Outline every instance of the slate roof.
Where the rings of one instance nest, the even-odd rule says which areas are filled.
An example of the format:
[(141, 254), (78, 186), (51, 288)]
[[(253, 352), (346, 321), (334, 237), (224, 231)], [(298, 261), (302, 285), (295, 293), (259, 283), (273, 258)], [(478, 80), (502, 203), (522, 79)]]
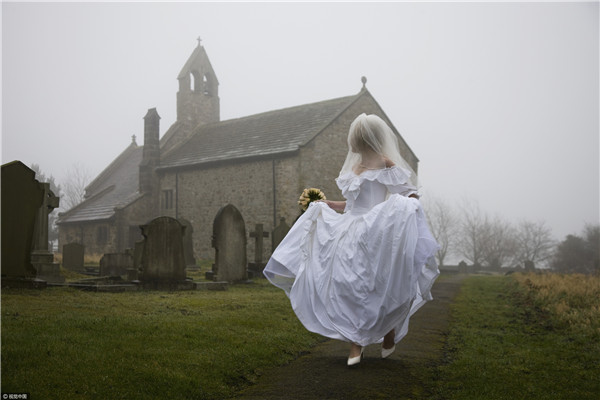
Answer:
[(162, 157), (160, 169), (187, 167), (223, 161), (295, 152), (323, 130), (367, 90), (356, 95), (277, 110), (235, 119), (200, 126), (190, 138), (170, 151)]
[[(182, 168), (256, 157), (273, 156), (294, 153), (320, 133), (351, 105), (369, 91), (363, 90), (356, 95), (272, 111), (240, 118), (200, 126), (189, 139), (162, 155), (160, 169)], [(144, 195), (139, 192), (139, 166), (142, 160), (143, 146), (137, 146), (134, 142), (124, 151), (86, 188), (87, 197), (81, 204), (60, 215), (57, 223), (60, 224), (108, 220), (114, 216), (116, 208), (125, 207)]]
[(124, 151), (86, 188), (86, 199), (77, 206), (59, 215), (58, 224), (111, 219), (115, 212), (115, 208), (124, 207), (143, 195), (138, 192), (139, 182), (139, 165), (142, 159), (142, 148), (133, 143)]

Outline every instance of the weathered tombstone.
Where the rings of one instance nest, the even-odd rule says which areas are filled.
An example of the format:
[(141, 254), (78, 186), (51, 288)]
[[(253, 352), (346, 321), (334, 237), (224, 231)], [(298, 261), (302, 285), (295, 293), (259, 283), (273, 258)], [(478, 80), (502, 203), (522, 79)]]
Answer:
[(458, 272), (461, 273), (468, 273), (468, 266), (466, 262), (465, 261), (461, 261), (458, 265)]
[(193, 227), (190, 221), (179, 217), (178, 221), (185, 227), (183, 235), (183, 244), (185, 264), (187, 268), (196, 268), (196, 261), (194, 256), (193, 245)]
[(62, 258), (63, 267), (68, 270), (73, 271), (79, 272), (83, 271), (84, 267), (84, 260), (85, 246), (82, 244), (73, 242), (63, 245)]
[(104, 254), (100, 260), (100, 276), (104, 277), (109, 276), (111, 277), (128, 275), (128, 270), (133, 268), (133, 256), (129, 253), (108, 253)]
[(528, 260), (524, 262), (524, 269), (527, 271), (535, 271), (535, 265), (533, 261)]
[(186, 276), (183, 243), (183, 236), (185, 228), (180, 222), (175, 219), (168, 217), (158, 217), (145, 225), (141, 226), (144, 242), (142, 247), (141, 264), (141, 273), (140, 280), (144, 283), (153, 283), (155, 288), (171, 288), (175, 289), (177, 283), (182, 283), (186, 281)]
[(213, 234), (212, 245), (215, 249), (215, 263), (213, 266), (212, 275), (207, 273), (207, 277), (211, 277), (216, 281), (223, 281), (234, 282), (247, 280), (247, 272), (246, 235), (245, 224), (242, 215), (235, 206), (228, 204), (219, 210), (213, 222)]
[(263, 254), (263, 238), (269, 237), (269, 233), (263, 230), (263, 224), (256, 224), (254, 231), (250, 233), (250, 237), (255, 239), (255, 244), (254, 253), (255, 251), (254, 263), (249, 263), (249, 269), (252, 271), (261, 272), (264, 268), (266, 264), (264, 263), (262, 258)]
[(54, 262), (54, 254), (48, 248), (48, 216), (53, 210), (59, 206), (59, 199), (50, 189), (50, 183), (39, 183), (44, 191), (42, 205), (39, 207), (36, 218), (32, 246), (31, 262), (37, 272), (37, 277), (48, 282), (64, 282), (64, 278), (60, 273), (60, 264)]
[(274, 252), (277, 247), (290, 230), (290, 226), (285, 222), (285, 218), (284, 217), (280, 217), (280, 222), (278, 226), (273, 230), (272, 235), (272, 251)]
[(36, 275), (36, 270), (31, 262), (31, 255), (35, 225), (38, 212), (44, 201), (44, 188), (35, 178), (35, 172), (19, 161), (14, 161), (1, 167), (1, 250), (1, 264), (2, 286), (37, 286), (31, 282)]

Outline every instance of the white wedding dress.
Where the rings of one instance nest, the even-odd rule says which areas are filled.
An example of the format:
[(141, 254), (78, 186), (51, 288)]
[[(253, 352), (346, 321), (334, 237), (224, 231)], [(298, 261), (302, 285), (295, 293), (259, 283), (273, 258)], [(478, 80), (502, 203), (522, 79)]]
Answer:
[(336, 181), (347, 201), (344, 213), (340, 215), (322, 202), (311, 203), (306, 212), (300, 216), (273, 254), (263, 272), (271, 283), (285, 291), (298, 318), (308, 330), (330, 338), (353, 342), (362, 346), (380, 342), (385, 334), (395, 328), (395, 343), (406, 335), (410, 316), (427, 301), (432, 299), (431, 288), (439, 273), (434, 256), (439, 247), (430, 232), (420, 202), (407, 196), (416, 190), (409, 182), (410, 173), (399, 166), (376, 170), (368, 170), (358, 175), (352, 172), (339, 177)]

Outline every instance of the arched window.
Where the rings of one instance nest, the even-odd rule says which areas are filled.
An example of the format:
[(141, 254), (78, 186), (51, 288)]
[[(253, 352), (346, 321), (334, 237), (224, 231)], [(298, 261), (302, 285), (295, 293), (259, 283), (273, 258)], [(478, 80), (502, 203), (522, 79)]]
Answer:
[(203, 77), (203, 93), (206, 95), (210, 95), (210, 93), (209, 88), (207, 75), (205, 74)]
[(202, 75), (197, 70), (193, 70), (191, 73), (191, 87), (194, 92), (201, 92), (203, 84), (203, 82)]

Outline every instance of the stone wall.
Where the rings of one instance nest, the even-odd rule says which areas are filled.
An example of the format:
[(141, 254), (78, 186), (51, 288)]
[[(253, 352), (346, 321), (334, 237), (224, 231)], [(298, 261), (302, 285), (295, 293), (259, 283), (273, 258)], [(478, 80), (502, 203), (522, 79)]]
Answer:
[(124, 208), (115, 210), (115, 214), (111, 219), (102, 221), (81, 223), (61, 224), (59, 230), (59, 251), (62, 251), (62, 245), (75, 242), (85, 244), (85, 254), (95, 254), (114, 253), (121, 252), (128, 248), (133, 248), (133, 243), (137, 240), (141, 238), (141, 232), (138, 226), (148, 222), (157, 216), (154, 210), (154, 200), (149, 196), (144, 196)]
[[(271, 231), (273, 222), (273, 160), (260, 160), (256, 161), (173, 172), (168, 171), (161, 177), (161, 188), (162, 192), (169, 190), (173, 192), (173, 207), (169, 209), (161, 208), (161, 214), (175, 218), (184, 218), (190, 221), (194, 229), (194, 251), (197, 258), (214, 258), (214, 250), (211, 245), (213, 221), (220, 208), (228, 204), (234, 204), (241, 212), (249, 233), (253, 228), (254, 224), (262, 223), (267, 231)], [(249, 240), (248, 251), (248, 257), (254, 257), (253, 244)]]
[(80, 243), (85, 245), (85, 254), (102, 254), (110, 252), (116, 252), (117, 246), (117, 229), (115, 225), (112, 221), (102, 221), (95, 223), (71, 224), (64, 224), (60, 226), (59, 233), (59, 251), (62, 251), (62, 245), (75, 242)]

